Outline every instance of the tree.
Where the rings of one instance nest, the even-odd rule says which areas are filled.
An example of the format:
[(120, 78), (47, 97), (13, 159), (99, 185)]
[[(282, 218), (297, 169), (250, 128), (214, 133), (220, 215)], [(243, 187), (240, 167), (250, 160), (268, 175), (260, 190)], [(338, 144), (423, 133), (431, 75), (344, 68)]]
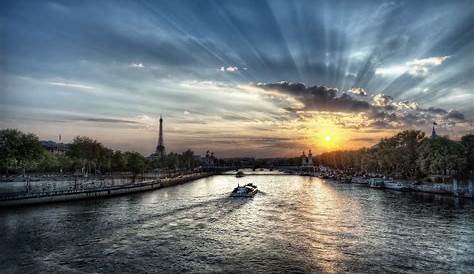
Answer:
[(194, 152), (191, 150), (189, 149), (184, 152), (183, 152), (181, 156), (182, 160), (181, 161), (182, 165), (181, 168), (190, 169), (195, 167), (199, 164), (195, 161), (194, 156)]
[(47, 151), (44, 151), (40, 161), (39, 162), (37, 167), (39, 171), (45, 172), (58, 171), (60, 168), (60, 163), (58, 158), (54, 154)]
[(62, 154), (59, 154), (55, 155), (59, 165), (59, 168), (61, 172), (72, 171), (74, 163), (72, 159), (66, 155)]
[(19, 167), (22, 169), (23, 175), (25, 175), (26, 171), (38, 164), (44, 154), (45, 150), (41, 145), (36, 135), (30, 133), (26, 134), (16, 129), (7, 129), (3, 130), (0, 130), (0, 160), (8, 173), (8, 169)]
[(387, 174), (404, 177), (413, 177), (417, 172), (417, 167), (416, 163), (418, 156), (417, 148), (425, 138), (425, 133), (418, 130), (405, 130), (389, 138), (382, 139), (376, 147), (377, 151), (377, 157), (381, 171)]
[(466, 135), (461, 138), (461, 143), (465, 149), (466, 165), (465, 173), (470, 176), (472, 176), (472, 172), (474, 171), (474, 134), (469, 134), (471, 135)]
[(136, 177), (139, 174), (144, 172), (147, 166), (147, 161), (144, 156), (143, 156), (137, 152), (127, 152), (125, 153), (127, 161), (127, 162), (126, 166), (128, 171), (130, 171), (133, 173), (134, 181)]
[(102, 167), (110, 168), (111, 150), (106, 148), (100, 143), (88, 137), (82, 136), (77, 136), (69, 146), (69, 151), (68, 149), (67, 155), (80, 163), (81, 167), (86, 169), (87, 173), (91, 172), (92, 168), (100, 172)]
[(426, 175), (432, 174), (437, 175), (447, 175), (453, 171), (457, 173), (461, 172), (466, 167), (466, 159), (463, 145), (459, 142), (456, 142), (443, 137), (437, 137), (433, 139), (425, 139), (418, 148), (417, 151), (419, 155), (417, 162), (421, 172)]
[(111, 167), (113, 171), (125, 171), (126, 169), (127, 161), (124, 154), (119, 150), (118, 150), (113, 153), (111, 163)]
[(100, 171), (111, 171), (112, 167), (112, 159), (114, 152), (114, 151), (108, 148), (101, 146), (101, 148), (99, 150), (98, 167)]

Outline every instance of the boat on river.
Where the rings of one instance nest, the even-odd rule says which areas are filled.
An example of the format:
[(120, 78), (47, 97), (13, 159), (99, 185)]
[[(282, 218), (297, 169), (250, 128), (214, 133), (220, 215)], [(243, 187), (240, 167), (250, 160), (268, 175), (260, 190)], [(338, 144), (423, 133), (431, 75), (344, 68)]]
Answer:
[(368, 186), (374, 188), (383, 188), (401, 191), (407, 191), (411, 189), (406, 185), (405, 185), (398, 181), (392, 179), (374, 178), (370, 178), (368, 182)]
[(384, 183), (384, 187), (388, 189), (391, 189), (401, 191), (407, 191), (411, 189), (407, 186), (403, 184), (398, 181), (390, 180), (385, 180)]
[(380, 178), (370, 178), (368, 182), (368, 186), (372, 188), (383, 188), (384, 186), (384, 179)]
[(233, 197), (253, 197), (258, 191), (258, 187), (251, 183), (241, 186), (239, 184), (232, 192), (230, 196)]

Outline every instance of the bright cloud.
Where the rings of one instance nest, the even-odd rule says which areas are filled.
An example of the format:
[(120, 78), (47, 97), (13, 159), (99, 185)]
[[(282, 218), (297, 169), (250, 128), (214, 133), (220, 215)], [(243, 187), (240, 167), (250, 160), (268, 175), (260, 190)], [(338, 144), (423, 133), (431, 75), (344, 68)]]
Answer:
[(362, 88), (358, 87), (354, 87), (348, 91), (350, 92), (357, 95), (362, 96), (367, 96), (367, 92)]
[(130, 67), (139, 68), (144, 68), (145, 66), (141, 63), (134, 63), (130, 65), (132, 66)]
[(61, 82), (49, 82), (47, 83), (54, 86), (58, 86), (70, 88), (74, 88), (90, 90), (95, 89), (94, 87), (82, 84), (75, 83)]
[(388, 76), (397, 76), (402, 74), (407, 73), (413, 76), (420, 77), (426, 76), (431, 68), (441, 65), (445, 60), (449, 58), (449, 56), (441, 56), (437, 57), (433, 57), (421, 59), (415, 59), (411, 61), (407, 62), (403, 65), (399, 65), (387, 67), (377, 68), (375, 72), (377, 75)]
[(389, 96), (382, 94), (378, 94), (373, 97), (373, 102), (375, 106), (386, 106), (390, 104), (393, 100), (393, 98)]
[[(238, 67), (234, 66), (230, 66), (226, 67), (222, 66), (220, 69), (220, 71), (225, 72), (236, 72), (240, 69)], [(245, 71), (248, 68), (244, 68)]]

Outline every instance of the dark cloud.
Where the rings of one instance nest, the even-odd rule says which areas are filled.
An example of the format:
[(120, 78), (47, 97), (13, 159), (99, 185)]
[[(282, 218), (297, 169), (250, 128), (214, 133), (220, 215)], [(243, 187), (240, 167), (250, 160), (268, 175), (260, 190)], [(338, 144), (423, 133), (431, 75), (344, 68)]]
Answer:
[(372, 122), (368, 125), (371, 127), (379, 129), (393, 129), (394, 127), (393, 125), (385, 121), (381, 120), (376, 120)]
[(461, 120), (465, 120), (465, 115), (462, 113), (456, 110), (452, 110), (448, 111), (442, 108), (430, 107), (425, 111), (432, 113), (440, 115), (444, 115), (445, 120), (446, 119)]
[(427, 109), (413, 109), (407, 112), (405, 111), (396, 111), (398, 110), (391, 111), (379, 110), (383, 108), (380, 107), (367, 114), (371, 121), (370, 126), (378, 128), (411, 127), (421, 128), (429, 126), (433, 121), (454, 126), (457, 122), (461, 122), (465, 121), (465, 117), (463, 113), (455, 110), (447, 111), (444, 109), (431, 107)]
[(379, 138), (365, 137), (360, 137), (358, 138), (354, 138), (350, 139), (351, 141), (360, 142), (374, 142), (379, 140)]
[(330, 88), (323, 86), (307, 86), (301, 83), (279, 82), (278, 83), (258, 84), (259, 87), (268, 90), (274, 90), (284, 94), (291, 95), (304, 104), (304, 110), (332, 111), (337, 112), (361, 112), (369, 110), (372, 106), (367, 102), (358, 100), (345, 93), (338, 96), (338, 89), (334, 88)]
[(429, 112), (439, 114), (445, 114), (448, 112), (445, 109), (433, 107), (430, 107), (426, 110)]
[[(390, 96), (381, 93), (373, 96), (371, 102), (364, 101), (355, 99), (346, 93), (340, 93), (338, 89), (321, 86), (307, 86), (301, 83), (295, 83), (283, 81), (275, 83), (259, 84), (257, 86), (266, 90), (272, 90), (292, 97), (304, 104), (303, 108), (285, 108), (290, 112), (310, 110), (337, 112), (365, 112), (369, 120), (368, 125), (375, 128), (388, 129), (392, 129), (402, 127), (415, 127), (420, 128), (425, 127), (434, 121), (455, 123), (465, 119), (464, 114), (455, 110), (448, 111), (442, 108), (432, 107), (425, 109), (418, 106), (415, 102), (409, 101), (396, 101)], [(356, 89), (358, 93), (360, 91), (366, 92), (362, 89)], [(299, 113), (304, 117), (305, 113)]]
[(412, 112), (405, 115), (401, 115), (399, 120), (405, 125), (408, 126), (412, 126), (421, 127), (427, 124), (430, 124), (434, 119), (430, 116), (425, 115), (424, 113), (418, 112)]
[(245, 136), (237, 136), (232, 135), (228, 136), (208, 136), (205, 140), (201, 138), (197, 137), (195, 141), (201, 141), (201, 143), (210, 143), (214, 144), (227, 146), (231, 145), (236, 147), (240, 147), (247, 146), (250, 144), (254, 147), (259, 148), (273, 148), (277, 147), (282, 148), (290, 148), (295, 146), (299, 144), (298, 141), (293, 138), (279, 137), (267, 137)]
[(258, 120), (247, 117), (246, 116), (233, 113), (231, 114), (225, 114), (221, 115), (221, 118), (225, 120), (234, 121), (248, 121), (246, 122), (252, 121), (256, 121)]
[(464, 113), (463, 115), (461, 112), (454, 110), (450, 110), (446, 117), (446, 118), (450, 119), (463, 120), (465, 119)]
[(395, 121), (398, 119), (396, 113), (394, 112), (383, 110), (383, 108), (373, 108), (371, 112), (368, 113), (368, 117), (371, 119), (379, 120), (381, 119), (389, 121)]
[(134, 124), (138, 124), (138, 122), (136, 121), (120, 119), (106, 118), (78, 118), (78, 120), (80, 120), (90, 122), (109, 123), (121, 123)]

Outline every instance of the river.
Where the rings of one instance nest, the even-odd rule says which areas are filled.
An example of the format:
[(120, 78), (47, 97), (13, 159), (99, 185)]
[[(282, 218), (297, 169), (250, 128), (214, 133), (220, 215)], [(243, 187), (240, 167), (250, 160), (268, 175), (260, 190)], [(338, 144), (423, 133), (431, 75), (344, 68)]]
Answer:
[[(400, 193), (325, 181), (317, 178), (280, 175), (235, 177), (227, 175), (218, 175), (177, 186), (144, 193), (118, 197), (0, 210), (0, 273), (139, 273), (162, 272), (170, 273), (187, 272), (239, 272), (243, 273), (270, 272), (380, 273), (385, 272), (414, 273), (474, 273), (474, 201), (426, 194)], [(254, 182), (261, 191), (252, 199), (228, 198), (229, 193), (238, 183)]]

